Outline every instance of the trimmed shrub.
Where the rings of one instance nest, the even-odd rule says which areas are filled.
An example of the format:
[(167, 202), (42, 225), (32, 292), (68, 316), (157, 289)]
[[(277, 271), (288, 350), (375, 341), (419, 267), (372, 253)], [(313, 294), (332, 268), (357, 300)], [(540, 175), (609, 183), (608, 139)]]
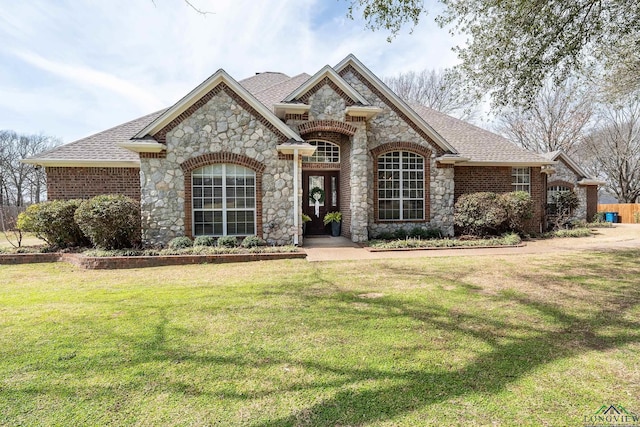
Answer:
[(507, 220), (508, 216), (506, 211), (497, 194), (490, 192), (481, 192), (477, 193), (464, 194), (459, 197), (455, 205), (454, 220), (454, 224), (457, 228), (459, 233), (483, 236), (500, 234), (503, 223)]
[(75, 199), (66, 201), (60, 200), (45, 202), (29, 206), (25, 211), (19, 215), (17, 225), (20, 230), (34, 233), (39, 238), (45, 241), (48, 245), (60, 248), (88, 245), (89, 241), (79, 226), (74, 220), (74, 215), (76, 211), (83, 202), (81, 200)]
[(524, 225), (525, 221), (531, 219), (533, 215), (533, 203), (529, 193), (522, 191), (500, 194), (498, 198), (504, 208), (506, 213), (506, 221), (503, 225), (504, 231), (524, 232)]
[(480, 236), (497, 235), (507, 232), (513, 232), (524, 233), (525, 222), (533, 216), (533, 203), (530, 195), (526, 192), (519, 191), (501, 194), (490, 192), (484, 192), (465, 194), (459, 197), (455, 205), (454, 222), (457, 234), (464, 234)]
[(140, 245), (141, 235), (141, 219), (139, 203), (131, 198), (121, 195), (100, 195), (81, 203), (75, 214), (75, 220), (79, 227), (89, 238), (95, 247), (103, 249), (118, 249), (129, 248)]
[(243, 240), (240, 245), (241, 247), (246, 248), (257, 247), (262, 246), (266, 246), (267, 243), (261, 238), (257, 236), (248, 236), (243, 239)]
[(210, 236), (197, 236), (193, 242), (193, 246), (200, 246), (211, 247), (216, 246), (216, 240), (214, 237)]
[(217, 246), (219, 247), (230, 248), (234, 248), (238, 246), (238, 242), (236, 237), (234, 236), (224, 236), (217, 239)]
[(408, 233), (408, 237), (412, 238), (425, 239), (437, 239), (442, 237), (442, 234), (440, 230), (436, 228), (416, 226), (411, 229)]
[(393, 234), (393, 238), (399, 240), (406, 239), (408, 235), (408, 233), (405, 229), (401, 228), (397, 228), (399, 229), (394, 230)]
[(392, 233), (386, 231), (380, 233), (375, 236), (375, 239), (380, 240), (393, 240), (393, 238), (394, 238)]
[(182, 249), (191, 247), (195, 244), (194, 243), (189, 237), (185, 236), (179, 236), (181, 237), (176, 237), (172, 239), (168, 242), (168, 248), (174, 250), (178, 249)]

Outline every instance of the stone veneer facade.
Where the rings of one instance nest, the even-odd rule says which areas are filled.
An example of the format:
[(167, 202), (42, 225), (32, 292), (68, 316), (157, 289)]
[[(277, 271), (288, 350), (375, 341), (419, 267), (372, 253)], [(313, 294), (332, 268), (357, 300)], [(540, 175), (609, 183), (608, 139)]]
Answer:
[[(454, 179), (454, 168), (439, 166), (435, 159), (444, 152), (426, 135), (418, 133), (414, 126), (393, 107), (389, 101), (353, 69), (347, 68), (340, 75), (373, 106), (380, 107), (383, 111), (362, 125), (362, 131), (366, 130), (366, 134), (358, 135), (360, 144), (353, 144), (357, 148), (351, 152), (356, 156), (352, 162), (352, 193), (362, 195), (362, 200), (354, 201), (366, 219), (367, 232), (365, 235), (365, 221), (361, 224), (359, 238), (364, 240), (384, 232), (391, 232), (399, 228), (408, 229), (414, 226), (428, 225), (439, 229), (446, 235), (453, 235)], [(375, 192), (375, 168), (377, 155), (393, 150), (407, 150), (425, 156), (425, 191), (427, 196), (425, 202), (425, 220), (396, 222), (377, 220), (377, 196)]]
[(228, 90), (219, 90), (207, 102), (165, 133), (166, 153), (163, 158), (146, 158), (141, 155), (141, 205), (144, 239), (147, 244), (166, 244), (171, 238), (183, 235), (192, 236), (191, 224), (190, 193), (188, 174), (195, 168), (205, 164), (224, 163), (240, 164), (255, 171), (257, 188), (256, 223), (258, 233), (270, 243), (279, 244), (291, 244), (293, 233), (293, 162), (279, 155), (276, 147), (281, 137), (262, 122), (256, 113), (248, 109)]
[[(435, 144), (424, 135), (418, 134), (405, 119), (390, 107), (390, 101), (382, 98), (371, 90), (364, 79), (352, 71), (341, 76), (373, 106), (380, 107), (383, 111), (368, 121), (345, 117), (345, 107), (355, 103), (345, 94), (327, 82), (312, 89), (303, 97), (310, 107), (307, 121), (296, 117), (286, 121), (287, 125), (303, 136), (305, 140), (322, 139), (340, 145), (341, 162), (340, 169), (341, 204), (340, 208), (343, 215), (342, 235), (356, 242), (362, 242), (382, 232), (428, 225), (441, 229), (447, 235), (453, 235), (453, 209), (454, 169), (449, 167), (439, 167), (435, 160), (439, 152)], [(377, 221), (376, 184), (374, 180), (377, 156), (387, 151), (406, 150), (425, 156), (425, 169), (426, 219), (418, 221)], [(336, 166), (326, 165), (303, 164), (303, 169), (330, 169)], [(307, 134), (306, 128), (317, 129)]]
[[(574, 211), (572, 219), (583, 220), (591, 221), (595, 213), (594, 209), (588, 209), (589, 202), (588, 191), (589, 186), (580, 186), (577, 183), (582, 177), (577, 174), (563, 159), (559, 158), (558, 163), (554, 165), (555, 173), (548, 178), (548, 187), (559, 185), (572, 188), (578, 197), (579, 201), (579, 207)], [(589, 217), (589, 211), (594, 211)]]

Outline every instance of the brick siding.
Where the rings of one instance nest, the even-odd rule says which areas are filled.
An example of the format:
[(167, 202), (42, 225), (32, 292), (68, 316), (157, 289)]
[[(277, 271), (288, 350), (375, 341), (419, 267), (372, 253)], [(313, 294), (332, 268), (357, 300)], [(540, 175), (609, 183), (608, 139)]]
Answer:
[[(455, 167), (455, 189), (454, 194), (455, 202), (463, 194), (479, 192), (486, 192), (505, 193), (513, 191), (512, 178), (512, 167), (497, 167), (491, 166), (473, 167)], [(531, 185), (530, 192), (533, 203), (533, 216), (526, 226), (527, 230), (531, 232), (540, 232), (545, 222), (546, 190), (546, 175), (541, 173), (540, 167), (531, 167)]]
[(595, 215), (596, 215), (598, 207), (598, 186), (587, 186), (586, 193), (587, 191), (587, 205), (586, 209), (587, 221), (593, 221)]
[(122, 194), (138, 201), (140, 200), (140, 177), (138, 168), (80, 167), (46, 167), (47, 183), (47, 200), (87, 199), (102, 194)]
[(309, 133), (326, 131), (329, 132), (334, 132), (345, 135), (352, 136), (356, 133), (357, 129), (356, 127), (347, 123), (333, 120), (316, 120), (301, 124), (298, 128), (300, 135), (304, 135), (306, 140), (313, 139), (308, 136)]

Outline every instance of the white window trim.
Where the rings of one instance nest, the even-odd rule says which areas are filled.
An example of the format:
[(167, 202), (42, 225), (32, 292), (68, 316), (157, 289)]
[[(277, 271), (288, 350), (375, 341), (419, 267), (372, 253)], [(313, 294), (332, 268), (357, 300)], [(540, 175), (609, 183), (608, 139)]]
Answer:
[[(531, 167), (513, 167), (511, 173), (512, 181), (512, 185), (513, 191), (525, 191), (531, 195)], [(522, 183), (514, 182), (518, 176), (528, 176), (528, 183)], [(526, 187), (528, 188), (525, 190), (521, 189), (517, 189), (517, 187)], [(526, 171), (526, 174), (521, 172)]]
[(310, 159), (317, 155), (319, 150), (316, 150), (312, 156), (303, 156), (303, 163), (322, 164), (329, 164), (336, 165), (340, 163), (341, 161), (340, 145), (337, 144), (330, 141), (323, 140), (319, 139), (311, 140), (307, 141), (312, 146), (318, 147), (317, 143), (320, 142), (329, 146), (332, 146), (337, 148), (338, 159), (337, 162), (324, 162), (314, 161)]
[[(379, 155), (376, 161), (378, 164), (378, 173), (380, 170), (380, 158), (395, 152), (400, 152), (399, 163), (399, 168), (400, 178), (399, 180), (400, 186), (399, 190), (400, 198), (379, 198), (380, 184), (380, 180), (379, 176), (376, 176), (378, 191), (377, 198), (378, 209), (377, 221), (382, 222), (397, 222), (402, 221), (406, 222), (425, 221), (426, 205), (425, 197), (426, 193), (426, 179), (425, 166), (426, 158), (422, 155), (410, 151), (394, 150)], [(422, 180), (422, 185), (423, 197), (420, 199), (406, 198), (402, 197), (404, 189), (404, 181), (402, 177), (404, 171), (403, 164), (403, 154), (409, 153), (419, 157), (422, 159), (422, 170), (423, 175)], [(380, 200), (388, 201), (386, 200), (399, 200), (399, 219), (384, 219), (380, 218)], [(408, 201), (421, 200), (422, 204), (422, 217), (420, 218), (404, 219), (404, 204), (405, 200)], [(408, 171), (417, 171), (420, 169), (408, 169)], [(387, 169), (383, 169), (383, 171), (387, 171)]]
[[(254, 227), (253, 233), (247, 235), (255, 235), (257, 230), (257, 205), (256, 172), (244, 166), (238, 165), (252, 172), (254, 179), (254, 192), (253, 196), (254, 202), (254, 207), (250, 209), (248, 208), (227, 208), (226, 195), (227, 197), (227, 187), (226, 183), (227, 175), (227, 164), (214, 164), (210, 165), (206, 165), (196, 169), (191, 172), (191, 206), (192, 228), (192, 236), (210, 236), (215, 237), (224, 236), (228, 236), (227, 217), (227, 212), (231, 211), (232, 212), (247, 211), (252, 210)], [(193, 181), (195, 172), (209, 166), (213, 166), (218, 165), (222, 166), (222, 209), (213, 209), (194, 208), (194, 186)], [(195, 215), (196, 211), (203, 212), (222, 212), (222, 220), (223, 234), (196, 234), (196, 226)]]

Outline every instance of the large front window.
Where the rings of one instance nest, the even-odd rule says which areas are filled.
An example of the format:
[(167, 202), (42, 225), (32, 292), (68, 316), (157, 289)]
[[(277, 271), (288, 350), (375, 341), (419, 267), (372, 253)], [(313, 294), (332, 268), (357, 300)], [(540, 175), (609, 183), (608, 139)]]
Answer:
[(424, 220), (425, 212), (425, 194), (424, 157), (410, 152), (397, 151), (384, 154), (378, 157), (378, 220), (394, 220), (398, 221), (409, 220)]
[(193, 233), (195, 236), (206, 235), (218, 236), (227, 235), (256, 235), (256, 179), (255, 172), (250, 169), (241, 166), (229, 164), (214, 164), (197, 169), (192, 172)]

